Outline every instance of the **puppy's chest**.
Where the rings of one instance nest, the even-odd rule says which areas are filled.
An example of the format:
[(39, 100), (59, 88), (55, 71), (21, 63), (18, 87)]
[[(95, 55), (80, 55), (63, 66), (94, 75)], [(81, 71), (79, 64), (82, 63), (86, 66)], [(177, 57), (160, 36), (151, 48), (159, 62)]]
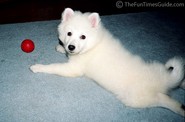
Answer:
[(84, 65), (84, 73), (85, 75), (94, 79), (98, 78), (102, 77), (100, 78), (116, 77), (115, 74), (116, 72), (117, 74), (117, 75), (121, 72), (122, 68), (120, 67), (119, 63), (111, 59), (109, 59), (105, 57), (93, 56), (95, 57), (91, 57), (91, 59), (87, 60), (85, 64)]

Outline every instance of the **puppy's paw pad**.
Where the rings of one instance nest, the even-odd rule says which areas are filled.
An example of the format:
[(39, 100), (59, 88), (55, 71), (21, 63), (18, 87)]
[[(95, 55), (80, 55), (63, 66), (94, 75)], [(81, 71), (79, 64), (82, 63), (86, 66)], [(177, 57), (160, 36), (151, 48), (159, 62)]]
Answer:
[(32, 65), (30, 68), (30, 70), (34, 73), (42, 72), (43, 68), (44, 65), (40, 64), (35, 64), (36, 65)]

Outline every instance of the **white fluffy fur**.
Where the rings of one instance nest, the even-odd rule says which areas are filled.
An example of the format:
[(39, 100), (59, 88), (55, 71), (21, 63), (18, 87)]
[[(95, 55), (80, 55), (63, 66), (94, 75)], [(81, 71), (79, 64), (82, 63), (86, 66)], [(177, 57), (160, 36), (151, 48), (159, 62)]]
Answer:
[[(75, 77), (84, 75), (94, 80), (99, 84), (116, 95), (124, 104), (128, 106), (140, 108), (147, 107), (164, 107), (169, 109), (185, 117), (185, 112), (182, 108), (180, 103), (174, 100), (167, 95), (167, 93), (170, 89), (180, 85), (181, 82), (183, 87), (184, 81), (182, 84), (182, 81), (184, 77), (184, 61), (180, 58), (175, 58), (171, 59), (164, 65), (160, 63), (156, 62), (151, 63), (147, 63), (142, 59), (138, 56), (134, 55), (129, 52), (120, 44), (119, 40), (115, 39), (102, 25), (98, 13), (82, 13), (78, 11), (74, 12), (71, 8), (66, 8), (62, 15), (62, 21), (58, 28), (60, 41), (61, 40), (64, 45), (63, 47), (59, 45), (57, 46), (56, 50), (63, 53), (66, 52), (69, 56), (69, 61), (63, 64), (59, 63), (47, 65), (37, 64), (30, 67), (30, 68), (34, 73), (41, 72), (69, 77)], [(75, 46), (75, 49), (71, 51), (69, 48), (69, 44)], [(86, 38), (84, 39), (80, 38), (83, 34)], [(68, 32), (72, 32), (72, 35), (68, 36)]]

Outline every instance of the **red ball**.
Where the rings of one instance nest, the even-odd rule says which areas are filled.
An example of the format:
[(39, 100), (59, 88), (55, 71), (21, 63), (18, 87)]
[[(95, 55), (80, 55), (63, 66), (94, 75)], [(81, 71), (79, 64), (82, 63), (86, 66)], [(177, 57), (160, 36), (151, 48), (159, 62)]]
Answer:
[(23, 40), (23, 42), (21, 43), (21, 47), (22, 51), (27, 52), (25, 53), (29, 53), (33, 51), (35, 47), (34, 42), (33, 41), (29, 39), (27, 39)]

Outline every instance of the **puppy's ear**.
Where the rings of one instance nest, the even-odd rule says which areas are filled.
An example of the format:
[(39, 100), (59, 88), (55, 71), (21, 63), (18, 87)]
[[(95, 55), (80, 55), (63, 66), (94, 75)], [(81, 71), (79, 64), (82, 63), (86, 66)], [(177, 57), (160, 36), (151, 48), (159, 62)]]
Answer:
[(100, 21), (100, 17), (98, 13), (93, 13), (89, 15), (88, 18), (93, 28), (96, 27), (98, 26), (96, 25), (98, 25)]
[(70, 8), (67, 8), (63, 11), (62, 16), (62, 22), (64, 22), (68, 20), (74, 15), (74, 11)]

